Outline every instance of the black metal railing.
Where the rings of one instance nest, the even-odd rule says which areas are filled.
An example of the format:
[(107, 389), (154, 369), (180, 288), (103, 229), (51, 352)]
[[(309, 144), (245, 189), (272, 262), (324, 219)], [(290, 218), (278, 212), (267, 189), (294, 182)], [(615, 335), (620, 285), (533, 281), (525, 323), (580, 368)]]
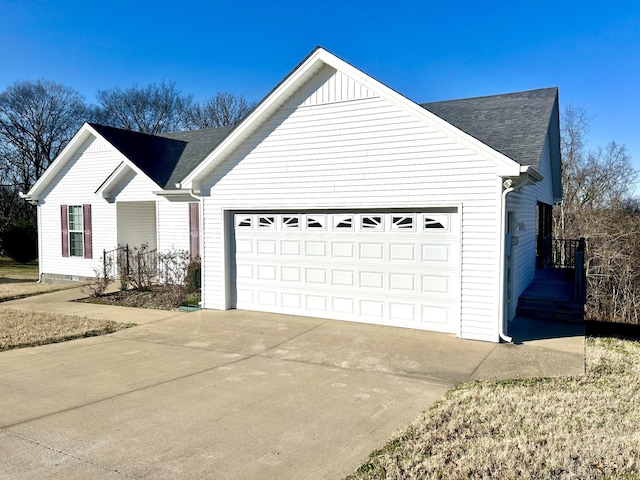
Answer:
[(123, 277), (127, 277), (133, 274), (140, 274), (140, 270), (149, 271), (158, 271), (158, 259), (157, 250), (146, 250), (146, 248), (135, 248), (131, 249), (128, 244), (124, 246), (120, 246), (115, 249), (109, 251), (103, 250), (103, 274), (105, 278)]
[(583, 238), (579, 239), (567, 239), (547, 237), (542, 240), (542, 265), (546, 267), (559, 268), (576, 268), (576, 252), (580, 251), (584, 251), (585, 245), (585, 241)]

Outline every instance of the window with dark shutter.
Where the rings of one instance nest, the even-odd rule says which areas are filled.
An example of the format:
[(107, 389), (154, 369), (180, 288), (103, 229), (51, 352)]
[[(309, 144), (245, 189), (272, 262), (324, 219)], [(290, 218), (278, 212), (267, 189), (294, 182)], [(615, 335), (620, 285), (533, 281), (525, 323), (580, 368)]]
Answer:
[(69, 247), (68, 242), (69, 238), (68, 223), (68, 209), (67, 205), (60, 205), (61, 221), (61, 235), (62, 257), (69, 257)]
[(83, 204), (83, 229), (84, 251), (84, 258), (88, 259), (92, 258), (92, 233), (91, 210), (91, 204)]

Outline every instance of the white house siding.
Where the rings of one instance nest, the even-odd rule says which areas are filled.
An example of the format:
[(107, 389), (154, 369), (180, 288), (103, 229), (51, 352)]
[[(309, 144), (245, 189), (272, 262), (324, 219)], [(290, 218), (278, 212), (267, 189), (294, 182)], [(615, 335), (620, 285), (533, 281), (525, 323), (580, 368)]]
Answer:
[(118, 202), (137, 201), (151, 201), (155, 202), (158, 197), (152, 193), (159, 190), (161, 188), (146, 176), (132, 171), (111, 191), (111, 198)]
[(514, 233), (518, 238), (518, 244), (514, 246), (513, 271), (513, 295), (512, 312), (506, 312), (510, 321), (514, 316), (518, 298), (535, 277), (536, 261), (535, 255), (536, 247), (536, 210), (538, 201), (551, 205), (553, 204), (552, 180), (549, 136), (547, 135), (538, 168), (538, 172), (543, 176), (543, 180), (532, 185), (525, 186), (519, 190), (508, 195), (507, 210), (515, 212), (517, 226)]
[[(110, 204), (94, 193), (106, 178), (120, 163), (122, 158), (104, 141), (91, 138), (81, 146), (43, 193), (40, 199), (41, 228), (43, 232), (51, 232), (45, 235), (41, 246), (40, 271), (44, 273), (72, 277), (95, 276), (95, 269), (101, 264), (102, 250), (114, 248), (116, 241), (116, 221), (114, 205)], [(86, 259), (78, 257), (62, 257), (60, 204), (75, 205), (92, 204), (92, 245), (93, 259)]]
[[(113, 250), (119, 243), (139, 244), (142, 240), (150, 242), (150, 248), (155, 248), (157, 244), (163, 248), (172, 243), (188, 249), (188, 210), (182, 216), (176, 211), (181, 209), (163, 198), (159, 198), (151, 192), (159, 189), (157, 185), (144, 175), (132, 172), (111, 191), (109, 202), (96, 192), (106, 179), (123, 160), (122, 156), (108, 143), (99, 138), (92, 138), (83, 144), (52, 181), (40, 198), (40, 215), (42, 232), (48, 232), (41, 246), (40, 271), (48, 276), (65, 278), (94, 276), (96, 268), (101, 266), (103, 250)], [(92, 243), (93, 259), (62, 257), (60, 211), (60, 204), (73, 205), (92, 204)], [(157, 217), (165, 219), (163, 225), (169, 227), (158, 242), (156, 232)], [(175, 228), (171, 228), (172, 219), (176, 219)], [(118, 219), (118, 211), (125, 215)]]
[(497, 341), (498, 247), (496, 243), (500, 182), (494, 165), (384, 99), (366, 98), (322, 104), (312, 104), (280, 110), (224, 161), (203, 186), (204, 198), (204, 304), (206, 308), (223, 309), (228, 307), (229, 284), (226, 275), (225, 245), (229, 227), (223, 211), (241, 210), (349, 208), (353, 209), (392, 208), (457, 207), (461, 210), (462, 226), (461, 286), (462, 295), (460, 335), (464, 338)]
[(189, 202), (183, 202), (169, 201), (161, 197), (158, 201), (158, 250), (164, 252), (175, 249), (189, 251), (190, 242), (189, 227)]

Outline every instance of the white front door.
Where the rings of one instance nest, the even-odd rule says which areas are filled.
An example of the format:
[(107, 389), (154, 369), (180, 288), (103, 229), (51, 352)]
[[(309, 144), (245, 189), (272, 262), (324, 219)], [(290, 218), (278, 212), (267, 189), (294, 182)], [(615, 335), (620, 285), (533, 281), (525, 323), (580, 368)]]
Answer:
[(460, 290), (459, 225), (456, 210), (450, 209), (437, 211), (394, 212), (390, 211), (308, 212), (299, 213), (267, 212), (235, 213), (234, 218), (234, 233), (235, 260), (232, 275), (233, 307), (244, 309), (339, 319), (457, 333), (460, 319)]

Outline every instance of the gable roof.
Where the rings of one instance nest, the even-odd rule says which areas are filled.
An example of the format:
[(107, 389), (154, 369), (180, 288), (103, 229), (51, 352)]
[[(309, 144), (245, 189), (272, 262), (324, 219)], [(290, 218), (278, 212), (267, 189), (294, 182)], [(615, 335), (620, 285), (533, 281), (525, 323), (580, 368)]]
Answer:
[(227, 152), (231, 151), (249, 136), (297, 91), (304, 84), (326, 65), (339, 70), (397, 106), (477, 152), (496, 165), (500, 176), (517, 176), (528, 170), (534, 175), (541, 157), (547, 132), (550, 134), (554, 193), (554, 198), (561, 199), (558, 97), (557, 88), (550, 88), (474, 98), (417, 104), (374, 79), (318, 46), (258, 104), (238, 126), (150, 135), (92, 123), (84, 125), (55, 161), (24, 198), (37, 200), (39, 194), (61, 169), (77, 146), (90, 135), (100, 135), (119, 152), (128, 166), (146, 175), (163, 190), (185, 191), (181, 189), (199, 190), (200, 181), (224, 159)]
[(91, 127), (157, 184), (164, 189), (175, 189), (175, 185), (191, 170), (223, 139), (233, 127), (226, 127), (170, 133), (159, 135), (150, 135), (97, 124), (89, 123)]
[(327, 65), (345, 74), (378, 95), (411, 115), (451, 137), (496, 165), (500, 176), (518, 176), (529, 169), (529, 165), (522, 165), (451, 123), (405, 97), (320, 47), (316, 47), (306, 58), (273, 89), (227, 137), (223, 139), (209, 155), (182, 180), (181, 187), (199, 192), (202, 180), (214, 170), (226, 158), (226, 154), (234, 150), (277, 111), (286, 101), (292, 95), (320, 70)]
[(524, 166), (538, 167), (547, 133), (553, 120), (554, 109), (557, 103), (558, 89), (554, 87), (506, 94), (437, 102), (424, 103), (420, 105), (448, 122)]

